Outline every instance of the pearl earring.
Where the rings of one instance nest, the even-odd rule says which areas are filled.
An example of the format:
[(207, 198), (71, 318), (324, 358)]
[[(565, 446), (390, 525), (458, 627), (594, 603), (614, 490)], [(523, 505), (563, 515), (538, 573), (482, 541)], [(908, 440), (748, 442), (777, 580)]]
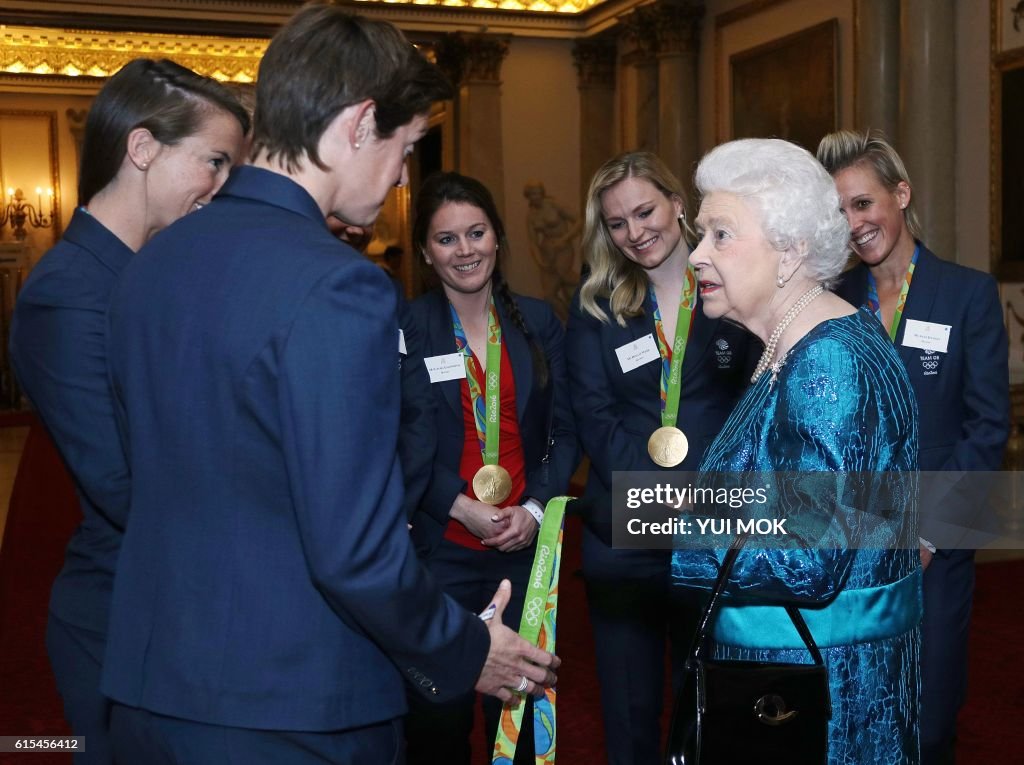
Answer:
[(777, 284), (778, 288), (783, 288), (785, 285), (785, 281), (782, 275), (780, 273), (777, 277)]

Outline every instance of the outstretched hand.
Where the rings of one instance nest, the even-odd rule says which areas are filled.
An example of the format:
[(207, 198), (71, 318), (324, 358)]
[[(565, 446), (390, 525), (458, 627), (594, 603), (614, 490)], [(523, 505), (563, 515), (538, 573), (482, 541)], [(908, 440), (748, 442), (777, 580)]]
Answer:
[(514, 690), (519, 690), (525, 677), (527, 682), (523, 692), (536, 696), (540, 696), (545, 688), (553, 686), (557, 679), (554, 670), (562, 664), (559, 658), (530, 644), (502, 623), (502, 616), (511, 596), (511, 583), (507, 580), (503, 580), (482, 617), (486, 618), (491, 642), (486, 661), (475, 686), (477, 691), (508, 701), (512, 699)]

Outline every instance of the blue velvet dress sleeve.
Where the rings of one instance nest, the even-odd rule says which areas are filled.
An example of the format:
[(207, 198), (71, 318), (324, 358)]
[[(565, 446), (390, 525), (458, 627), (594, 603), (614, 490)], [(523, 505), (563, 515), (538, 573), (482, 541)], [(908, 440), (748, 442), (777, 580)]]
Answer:
[[(906, 375), (893, 353), (875, 337), (873, 342), (861, 343), (862, 325), (836, 322), (809, 335), (794, 348), (775, 381), (767, 372), (749, 391), (706, 456), (702, 471), (754, 471), (767, 486), (768, 503), (756, 508), (756, 516), (784, 520), (788, 535), (783, 544), (750, 545), (740, 553), (731, 575), (727, 595), (799, 604), (828, 602), (845, 586), (858, 547), (887, 548), (895, 537), (906, 537), (906, 517), (876, 512), (872, 498), (893, 496), (908, 502), (913, 478), (894, 472), (916, 467), (916, 414)], [(672, 571), (677, 584), (709, 588), (717, 577), (722, 552), (676, 552)]]

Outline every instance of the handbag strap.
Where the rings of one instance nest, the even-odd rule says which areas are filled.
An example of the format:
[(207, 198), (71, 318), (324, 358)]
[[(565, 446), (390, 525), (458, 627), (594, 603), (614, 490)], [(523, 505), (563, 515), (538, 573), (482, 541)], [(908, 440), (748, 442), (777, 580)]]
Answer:
[(549, 480), (551, 450), (555, 443), (553, 436), (553, 426), (555, 395), (556, 395), (555, 387), (552, 383), (547, 416), (547, 423), (545, 441), (545, 452), (541, 460), (541, 474), (540, 479), (541, 483), (546, 485)]
[[(717, 578), (701, 616), (689, 653), (690, 659), (698, 659), (707, 644), (714, 617), (717, 613), (720, 601), (737, 558), (749, 537), (749, 533), (744, 533), (736, 538), (726, 553)], [(788, 604), (784, 606), (798, 633), (808, 649), (815, 664), (822, 667), (824, 663), (822, 656), (805, 621), (796, 606)]]

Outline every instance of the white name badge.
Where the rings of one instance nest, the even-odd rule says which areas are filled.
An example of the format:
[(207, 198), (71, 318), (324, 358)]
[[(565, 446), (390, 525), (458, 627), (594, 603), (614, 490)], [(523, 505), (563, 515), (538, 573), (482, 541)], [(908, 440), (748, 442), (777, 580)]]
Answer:
[(407, 348), (404, 335), (404, 332), (400, 327), (399, 332), (399, 353), (403, 355), (408, 355)]
[(906, 323), (902, 345), (916, 348), (944, 353), (948, 353), (948, 343), (952, 325), (947, 325), (908, 319)]
[(649, 334), (639, 339), (615, 349), (623, 373), (627, 373), (654, 360), (660, 360), (660, 353), (653, 334)]
[(436, 383), (444, 381), (462, 379), (466, 377), (464, 357), (461, 353), (456, 352), (450, 354), (427, 357), (423, 359), (429, 374), (431, 383)]

